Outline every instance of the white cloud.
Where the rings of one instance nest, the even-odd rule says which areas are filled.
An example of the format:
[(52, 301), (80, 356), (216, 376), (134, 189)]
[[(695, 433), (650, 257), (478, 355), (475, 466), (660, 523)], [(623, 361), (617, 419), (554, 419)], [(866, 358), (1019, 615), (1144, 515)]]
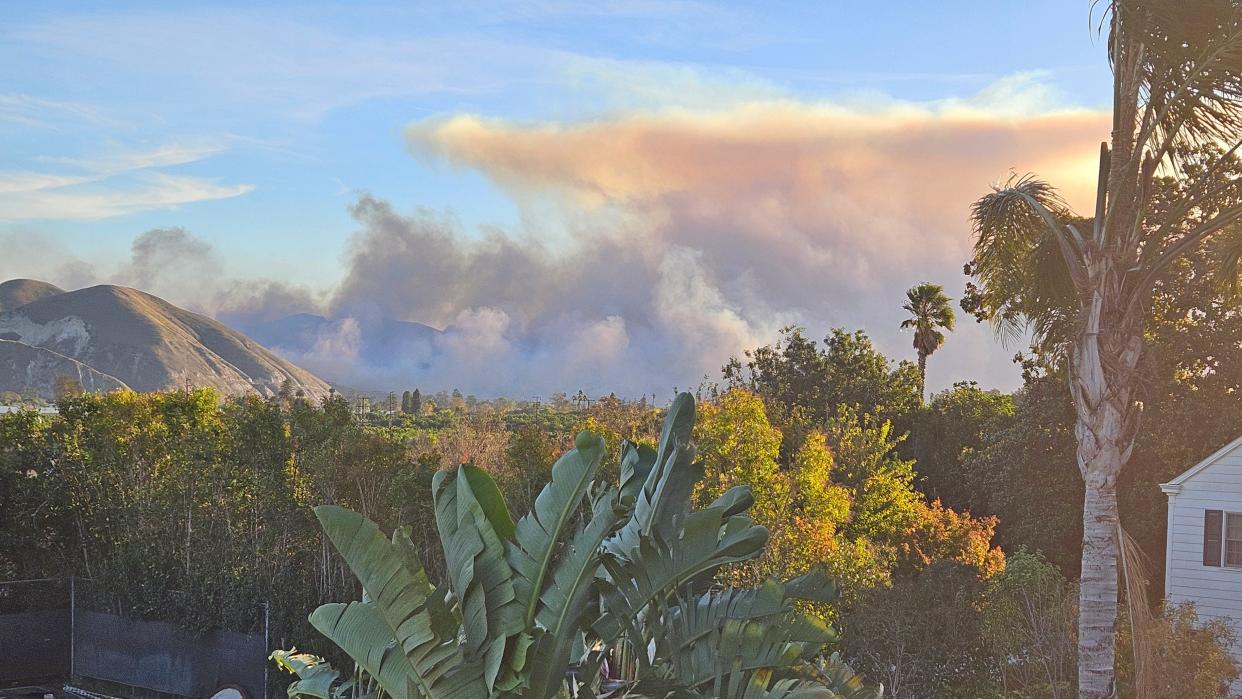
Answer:
[(42, 190), (66, 187), (98, 179), (98, 177), (66, 175), (29, 171), (11, 171), (9, 172), (0, 172), (0, 195), (33, 192), (37, 192)]
[[(0, 192), (0, 222), (4, 223), (35, 219), (74, 220), (108, 218), (147, 210), (172, 208), (184, 204), (240, 196), (253, 190), (252, 185), (227, 185), (205, 178), (153, 173), (141, 177), (132, 182), (104, 185), (97, 183)], [(0, 175), (1, 182), (6, 175)]]
[(154, 147), (126, 150), (116, 149), (100, 154), (78, 157), (39, 157), (36, 162), (72, 172), (54, 172), (27, 170), (0, 171), (0, 222), (47, 219), (69, 220), (100, 219), (147, 210), (172, 208), (184, 204), (239, 196), (254, 190), (249, 184), (223, 184), (213, 179), (166, 173), (160, 169), (199, 161), (225, 151), (224, 141), (217, 141), (173, 142)]
[(83, 157), (42, 157), (37, 160), (47, 163), (66, 166), (107, 176), (133, 171), (187, 164), (205, 159), (220, 153), (227, 149), (227, 145), (221, 141), (214, 142), (200, 141), (199, 142), (169, 143), (150, 148), (123, 150)]
[(124, 125), (96, 106), (72, 101), (47, 99), (30, 95), (9, 93), (0, 95), (0, 122), (7, 122), (21, 126), (34, 128), (59, 130), (71, 125), (80, 125), (84, 123), (108, 127), (119, 127)]

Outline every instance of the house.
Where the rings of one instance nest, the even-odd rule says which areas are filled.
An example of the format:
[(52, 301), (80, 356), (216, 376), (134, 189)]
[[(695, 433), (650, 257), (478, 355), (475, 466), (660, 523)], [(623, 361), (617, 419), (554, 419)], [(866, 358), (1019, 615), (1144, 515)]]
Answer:
[[(1165, 582), (1166, 599), (1170, 604), (1194, 603), (1201, 619), (1228, 619), (1242, 638), (1242, 436), (1170, 481), (1160, 486), (1168, 498), (1168, 507)], [(1234, 654), (1242, 663), (1242, 647), (1234, 646)], [(1242, 680), (1234, 685), (1234, 691), (1242, 690)]]

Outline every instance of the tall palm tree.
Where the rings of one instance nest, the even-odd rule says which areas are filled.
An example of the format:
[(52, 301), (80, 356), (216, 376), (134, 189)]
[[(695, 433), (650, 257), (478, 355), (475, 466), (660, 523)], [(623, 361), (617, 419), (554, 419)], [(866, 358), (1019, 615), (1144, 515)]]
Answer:
[(941, 285), (924, 282), (913, 287), (907, 291), (907, 302), (902, 308), (912, 315), (901, 323), (902, 329), (914, 329), (913, 346), (917, 351), (920, 382), (920, 397), (925, 393), (925, 379), (927, 358), (941, 347), (946, 339), (941, 329), (950, 331), (954, 329), (955, 315), (950, 302)]
[[(1119, 531), (1116, 484), (1134, 446), (1141, 411), (1137, 366), (1143, 350), (1143, 327), (1155, 288), (1174, 260), (1215, 238), (1226, 279), (1237, 280), (1241, 236), (1234, 224), (1242, 214), (1239, 182), (1221, 174), (1242, 143), (1242, 0), (1110, 0), (1101, 19), (1109, 28), (1108, 50), (1114, 76), (1111, 142), (1101, 144), (1095, 211), (1090, 219), (1076, 216), (1051, 186), (1030, 176), (1012, 179), (974, 204), (975, 258), (968, 268), (978, 283), (976, 313), (993, 321), (999, 330), (1032, 330), (1036, 341), (1056, 350), (1063, 361), (1076, 414), (1077, 464), (1085, 484), (1078, 651), (1079, 697), (1092, 699), (1113, 696), (1117, 610)], [(1179, 196), (1171, 205), (1157, 199), (1157, 177), (1178, 176)]]

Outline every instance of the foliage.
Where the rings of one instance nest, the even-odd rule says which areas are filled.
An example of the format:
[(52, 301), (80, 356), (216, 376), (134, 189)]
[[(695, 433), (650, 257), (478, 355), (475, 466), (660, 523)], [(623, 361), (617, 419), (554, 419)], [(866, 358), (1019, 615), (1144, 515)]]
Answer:
[(343, 502), (391, 526), (410, 523), (416, 532), (431, 529), (430, 508), (408, 494), (424, 494), (440, 457), (430, 462), (358, 424), (347, 404), (338, 397), (316, 406), (294, 399), (286, 405), (250, 397), (224, 401), (210, 390), (139, 394), (126, 391), (68, 396), (60, 400), (58, 416), (22, 412), (0, 415), (0, 561), (7, 577), (79, 576), (92, 578), (89, 603), (122, 614), (173, 621), (189, 629), (259, 630), (267, 603), (273, 639), (309, 634), (304, 610), (322, 599), (346, 594), (351, 589), (340, 562), (323, 545), (307, 504), (318, 501)]
[(1004, 697), (1062, 699), (1073, 696), (1076, 688), (1075, 626), (1076, 620), (1076, 590), (1052, 564), (1039, 554), (1020, 549), (1007, 557), (1005, 570), (989, 580), (985, 588), (982, 607), (985, 639), (993, 652), (1000, 692)]
[(911, 316), (901, 322), (901, 329), (914, 329), (913, 346), (917, 353), (920, 385), (920, 400), (925, 391), (926, 369), (926, 359), (944, 345), (945, 337), (941, 330), (953, 331), (955, 322), (955, 314), (950, 304), (950, 300), (940, 285), (924, 282), (907, 291), (907, 302), (903, 307)]
[(701, 504), (709, 503), (737, 485), (749, 487), (757, 500), (748, 512), (770, 532), (770, 542), (763, 558), (736, 567), (730, 574), (734, 582), (757, 583), (768, 577), (787, 577), (826, 562), (833, 571), (850, 568), (839, 559), (838, 529), (850, 518), (850, 496), (846, 489), (832, 481), (833, 459), (822, 433), (809, 434), (795, 455), (790, 469), (782, 469), (778, 462), (783, 435), (769, 423), (762, 400), (756, 394), (740, 389), (730, 389), (715, 402), (702, 403), (694, 435), (705, 476), (696, 489), (695, 500)]
[(1228, 620), (1201, 618), (1193, 605), (1162, 606), (1155, 626), (1147, 631), (1154, 636), (1147, 640), (1157, 653), (1151, 675), (1159, 684), (1150, 688), (1148, 693), (1139, 693), (1135, 686), (1131, 631), (1128, 623), (1119, 623), (1117, 673), (1119, 696), (1125, 699), (1137, 699), (1142, 696), (1174, 696), (1189, 699), (1213, 699), (1227, 695), (1230, 683), (1239, 677), (1239, 666), (1229, 649), (1239, 641), (1233, 626)]
[(1078, 573), (1082, 522), (1081, 478), (1074, 464), (1073, 410), (1064, 383), (1054, 376), (1033, 379), (1016, 397), (1014, 416), (984, 438), (981, 448), (964, 453), (959, 470), (961, 481), (974, 490), (971, 501), (973, 511), (998, 517), (997, 540), (1003, 549), (1013, 551), (1023, 546), (1042, 553), (1068, 576), (1073, 577)]
[(991, 676), (990, 649), (984, 637), (981, 615), (976, 611), (983, 585), (971, 568), (943, 560), (917, 574), (896, 577), (891, 585), (874, 589), (848, 608), (842, 622), (845, 633), (845, 655), (868, 676), (882, 681), (892, 696), (898, 698), (935, 697), (973, 699), (987, 695), (994, 685)]
[[(493, 479), (471, 465), (437, 474), (431, 487), (449, 576), (446, 586), (431, 585), (404, 530), (397, 530), (389, 541), (370, 520), (343, 508), (322, 505), (315, 510), (325, 532), (364, 587), (363, 601), (320, 606), (310, 617), (313, 625), (348, 653), (368, 677), (392, 697), (552, 696), (563, 689), (566, 670), (573, 666), (578, 684), (569, 687), (575, 695), (590, 696), (602, 661), (611, 652), (626, 648), (653, 649), (635, 654), (635, 672), (622, 689), (627, 696), (874, 697), (839, 662), (823, 668), (812, 662), (837, 635), (824, 622), (794, 609), (793, 600), (831, 602), (836, 589), (818, 569), (784, 583), (770, 580), (754, 589), (713, 588), (712, 578), (722, 566), (755, 558), (767, 542), (767, 532), (743, 513), (755, 502), (748, 487), (734, 487), (703, 509), (691, 509), (690, 496), (702, 474), (689, 439), (694, 422), (694, 399), (683, 393), (670, 408), (656, 449), (623, 443), (620, 484), (610, 488), (594, 481), (604, 453), (604, 439), (586, 432), (578, 434), (575, 448), (558, 460), (532, 511), (515, 524)], [(292, 652), (273, 656), (302, 677), (290, 689), (290, 695), (323, 696), (325, 671), (315, 659), (294, 665)]]
[(825, 338), (822, 347), (805, 336), (803, 329), (791, 326), (783, 329), (779, 342), (745, 352), (745, 363), (736, 358), (724, 367), (724, 376), (730, 385), (746, 386), (760, 394), (769, 406), (779, 405), (788, 411), (801, 410), (812, 424), (822, 426), (836, 413), (838, 406), (851, 406), (866, 414), (885, 416), (904, 425), (920, 404), (918, 368), (911, 362), (893, 363), (875, 349), (868, 337), (861, 331), (850, 333), (838, 328)]
[(979, 513), (985, 511), (985, 502), (980, 496), (978, 475), (965, 468), (991, 436), (1014, 424), (1015, 396), (992, 390), (983, 390), (973, 382), (961, 382), (932, 396), (927, 406), (919, 412), (910, 438), (904, 445), (906, 454), (917, 462), (920, 489), (930, 497), (941, 499), (947, 506)]
[(733, 387), (703, 406), (695, 434), (706, 475), (695, 495), (699, 503), (709, 502), (734, 486), (745, 485), (758, 494), (752, 515), (771, 532), (771, 543), (763, 558), (739, 567), (733, 580), (756, 582), (768, 576), (787, 576), (821, 562), (844, 582), (848, 597), (887, 581), (894, 572), (916, 572), (943, 558), (965, 563), (985, 577), (1003, 566), (1003, 554), (989, 544), (997, 522), (957, 513), (934, 501), (929, 503), (914, 486), (913, 462), (901, 459), (895, 451), (901, 441), (891, 436), (891, 425), (842, 406), (826, 432), (807, 432), (785, 468), (778, 462), (784, 435), (769, 422), (763, 400), (756, 393)]

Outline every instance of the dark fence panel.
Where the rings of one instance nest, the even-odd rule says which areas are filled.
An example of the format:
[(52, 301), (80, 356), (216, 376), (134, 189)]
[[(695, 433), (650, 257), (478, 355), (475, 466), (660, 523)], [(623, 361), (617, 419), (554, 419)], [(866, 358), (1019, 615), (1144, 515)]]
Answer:
[(110, 614), (78, 610), (76, 618), (74, 668), (76, 675), (185, 696), (208, 696), (220, 686), (230, 684), (243, 687), (251, 698), (264, 697), (264, 670), (266, 662), (266, 643), (262, 636), (219, 631), (194, 635), (167, 623), (129, 620)]
[(0, 682), (34, 681), (43, 678), (68, 676), (70, 668), (70, 611), (65, 609), (0, 614)]

